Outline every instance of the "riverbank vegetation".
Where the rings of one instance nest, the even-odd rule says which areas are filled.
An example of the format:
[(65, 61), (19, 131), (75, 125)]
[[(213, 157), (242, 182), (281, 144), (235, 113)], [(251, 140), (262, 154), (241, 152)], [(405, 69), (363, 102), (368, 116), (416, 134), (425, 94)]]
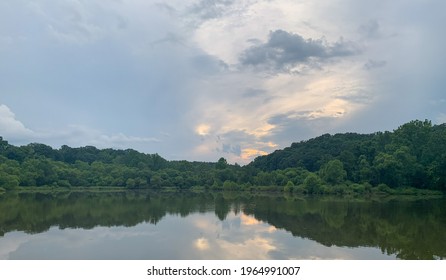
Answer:
[(157, 154), (145, 154), (132, 150), (98, 149), (92, 146), (72, 148), (65, 145), (58, 149), (42, 144), (34, 143), (18, 147), (10, 144), (0, 136), (0, 192), (20, 188), (48, 187), (53, 188), (71, 188), (116, 187), (130, 189), (152, 189), (187, 190), (194, 189), (262, 191), (313, 194), (360, 194), (377, 193), (400, 194), (421, 194), (444, 193), (446, 189), (446, 124), (434, 125), (428, 120), (408, 122), (392, 132), (380, 132), (369, 134), (346, 133), (331, 135), (327, 134), (308, 140), (294, 143), (289, 147), (257, 158), (248, 165), (229, 164), (223, 157), (216, 162), (169, 161)]

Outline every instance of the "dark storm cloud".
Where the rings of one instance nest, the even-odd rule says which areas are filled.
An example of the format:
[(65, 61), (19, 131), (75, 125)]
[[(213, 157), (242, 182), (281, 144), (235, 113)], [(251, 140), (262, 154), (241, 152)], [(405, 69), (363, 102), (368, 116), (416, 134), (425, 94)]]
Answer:
[(328, 59), (338, 57), (349, 56), (359, 53), (359, 48), (352, 43), (344, 41), (342, 38), (337, 42), (330, 44), (323, 39), (305, 39), (298, 34), (290, 33), (283, 30), (276, 30), (269, 33), (269, 37), (267, 42), (253, 46), (244, 51), (240, 57), (241, 64), (247, 66), (251, 66), (279, 71), (288, 71), (292, 68), (300, 64), (311, 64), (311, 61), (324, 61)]

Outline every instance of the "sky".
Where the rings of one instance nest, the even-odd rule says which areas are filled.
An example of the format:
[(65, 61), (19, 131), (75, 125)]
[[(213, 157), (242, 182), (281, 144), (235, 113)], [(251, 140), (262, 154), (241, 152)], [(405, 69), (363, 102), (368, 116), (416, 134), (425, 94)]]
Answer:
[(326, 133), (391, 131), (408, 121), (429, 119), (435, 124), (446, 122), (446, 54), (446, 39), (444, 35), (446, 2), (441, 0), (384, 0), (368, 1), (346, 0), (173, 0), (169, 1), (149, 0), (18, 0), (14, 1), (0, 0), (0, 135), (11, 144), (24, 145), (34, 142), (43, 143), (58, 148), (63, 145), (74, 147), (92, 145), (99, 148), (134, 149), (146, 153), (157, 153), (168, 160), (215, 161), (224, 156), (230, 163), (247, 164), (256, 157)]

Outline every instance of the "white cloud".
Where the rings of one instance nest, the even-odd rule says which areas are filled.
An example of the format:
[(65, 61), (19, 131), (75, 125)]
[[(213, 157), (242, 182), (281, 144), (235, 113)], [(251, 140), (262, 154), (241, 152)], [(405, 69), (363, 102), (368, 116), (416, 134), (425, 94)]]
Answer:
[(49, 141), (54, 143), (54, 146), (68, 145), (77, 147), (90, 145), (95, 146), (98, 148), (115, 148), (120, 149), (135, 148), (150, 143), (158, 143), (162, 140), (154, 137), (143, 137), (129, 136), (122, 133), (110, 134), (105, 133), (99, 130), (79, 125), (70, 125), (62, 130), (43, 133), (41, 135), (40, 140), (45, 142)]
[(9, 107), (1, 103), (0, 108), (0, 135), (7, 140), (12, 140), (19, 139), (32, 136), (34, 133), (33, 131), (25, 127), (25, 125), (15, 118), (15, 114), (11, 111)]
[(16, 119), (15, 114), (3, 103), (0, 107), (0, 136), (14, 144), (27, 144), (31, 142), (37, 141), (52, 145), (56, 147), (67, 144), (78, 147), (79, 146), (93, 145), (99, 148), (116, 148), (125, 149), (142, 145), (149, 143), (158, 143), (162, 141), (154, 137), (143, 137), (129, 136), (122, 133), (108, 134), (101, 131), (84, 126), (78, 125), (69, 125), (65, 128), (51, 131), (34, 131), (26, 127), (23, 123)]

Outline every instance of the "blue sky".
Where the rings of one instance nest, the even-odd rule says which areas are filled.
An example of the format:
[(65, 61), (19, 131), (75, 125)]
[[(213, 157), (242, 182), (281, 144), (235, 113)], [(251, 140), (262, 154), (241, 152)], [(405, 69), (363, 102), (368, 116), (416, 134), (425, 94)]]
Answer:
[(64, 144), (74, 147), (92, 145), (102, 148), (131, 148), (147, 153), (157, 153), (168, 159), (214, 161), (223, 156), (231, 162), (247, 163), (256, 157), (324, 133), (351, 132), (365, 133), (393, 129), (410, 120), (429, 119), (436, 123), (446, 122), (445, 38), (444, 34), (446, 2), (439, 0), (354, 1), (234, 0), (155, 1), (147, 0), (83, 0), (0, 1), (0, 134), (12, 144), (21, 145), (37, 141), (57, 148)]

